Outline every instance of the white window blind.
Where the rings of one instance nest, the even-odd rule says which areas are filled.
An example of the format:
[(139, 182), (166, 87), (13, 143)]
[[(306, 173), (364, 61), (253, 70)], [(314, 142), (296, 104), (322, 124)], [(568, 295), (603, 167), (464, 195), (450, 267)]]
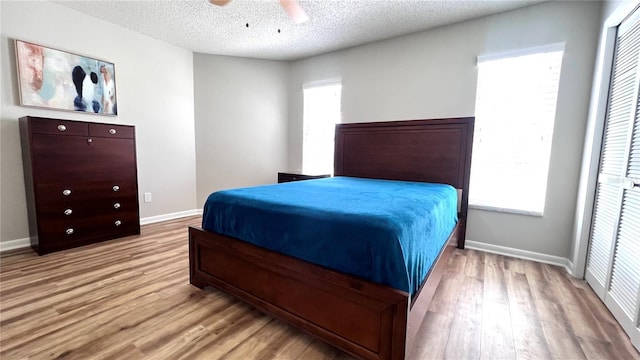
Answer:
[(341, 83), (333, 83), (304, 87), (303, 90), (304, 105), (303, 110), (303, 120), (304, 124), (303, 135), (303, 172), (310, 174), (332, 174), (334, 161), (334, 141), (335, 125), (341, 122)]
[(475, 114), (476, 118), (470, 184), (470, 203), (472, 207), (537, 215), (541, 215), (544, 209), (551, 145), (564, 44), (555, 44), (508, 55), (478, 58), (478, 79)]

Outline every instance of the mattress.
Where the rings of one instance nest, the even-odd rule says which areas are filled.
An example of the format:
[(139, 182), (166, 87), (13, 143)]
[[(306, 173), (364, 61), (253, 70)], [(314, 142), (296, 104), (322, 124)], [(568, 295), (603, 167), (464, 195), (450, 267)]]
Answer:
[(274, 251), (414, 294), (420, 287), (457, 222), (457, 190), (450, 185), (344, 177), (327, 178), (220, 191), (210, 195), (205, 203), (202, 226), (205, 230), (222, 234)]

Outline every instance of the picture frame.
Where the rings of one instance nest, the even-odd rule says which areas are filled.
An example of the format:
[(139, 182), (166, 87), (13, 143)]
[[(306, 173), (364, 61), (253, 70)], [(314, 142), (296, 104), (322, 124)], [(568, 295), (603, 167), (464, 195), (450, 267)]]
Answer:
[(110, 62), (15, 39), (15, 46), (20, 106), (88, 113), (109, 116), (117, 116), (116, 80), (115, 65)]

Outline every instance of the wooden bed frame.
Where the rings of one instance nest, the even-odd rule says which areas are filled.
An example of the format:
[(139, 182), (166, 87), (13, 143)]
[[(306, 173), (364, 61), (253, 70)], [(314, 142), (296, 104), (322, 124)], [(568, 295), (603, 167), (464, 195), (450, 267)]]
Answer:
[[(444, 246), (435, 264), (417, 294), (411, 299), (408, 293), (264, 249), (227, 236), (190, 227), (189, 240), (190, 282), (197, 287), (214, 286), (284, 321), (361, 359), (404, 359), (409, 357), (414, 338), (421, 324), (454, 246)], [(460, 118), (348, 124), (336, 125), (335, 175), (384, 179), (447, 183), (462, 191), (459, 201), (459, 220), (447, 243), (464, 248), (474, 118)]]

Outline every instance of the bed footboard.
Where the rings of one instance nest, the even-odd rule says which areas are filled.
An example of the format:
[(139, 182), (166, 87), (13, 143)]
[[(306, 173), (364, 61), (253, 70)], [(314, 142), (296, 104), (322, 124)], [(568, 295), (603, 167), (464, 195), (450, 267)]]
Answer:
[(351, 277), (328, 269), (258, 247), (226, 236), (189, 227), (190, 283), (200, 288), (210, 285), (222, 290), (333, 345), (359, 358), (366, 359), (404, 359), (407, 355), (406, 333), (410, 301), (407, 293), (381, 285)]

